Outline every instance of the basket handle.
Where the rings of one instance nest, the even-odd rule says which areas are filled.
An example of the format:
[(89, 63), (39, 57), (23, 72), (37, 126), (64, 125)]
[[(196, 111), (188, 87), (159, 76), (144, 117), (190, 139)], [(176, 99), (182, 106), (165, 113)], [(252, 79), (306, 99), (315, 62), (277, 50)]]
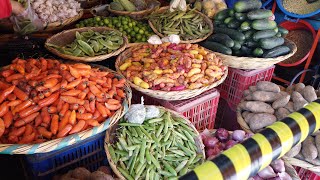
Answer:
[(285, 14), (284, 19), (289, 21), (292, 22), (297, 23), (299, 20), (299, 18), (292, 18), (287, 15), (286, 16)]

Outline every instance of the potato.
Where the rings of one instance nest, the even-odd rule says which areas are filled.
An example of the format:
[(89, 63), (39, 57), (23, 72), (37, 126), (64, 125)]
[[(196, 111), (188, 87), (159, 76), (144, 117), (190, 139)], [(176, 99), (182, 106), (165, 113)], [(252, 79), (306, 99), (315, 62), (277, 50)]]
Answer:
[(90, 176), (91, 172), (85, 168), (84, 167), (80, 167), (75, 169), (71, 172), (71, 177), (81, 180), (85, 180), (86, 179)]
[(251, 94), (250, 90), (245, 90), (243, 93), (244, 98), (245, 97)]
[(287, 106), (285, 105), (289, 102), (290, 98), (290, 95), (286, 95), (284, 96), (283, 96), (272, 103), (272, 107), (275, 109), (281, 108)]
[(275, 114), (277, 118), (277, 120), (281, 120), (289, 115), (291, 113), (285, 108), (280, 108), (276, 110)]
[(312, 160), (317, 158), (318, 154), (317, 148), (316, 147), (314, 138), (312, 136), (308, 136), (305, 140), (305, 141), (302, 142), (302, 151), (301, 151), (303, 156), (307, 159)]
[(272, 114), (274, 113), (274, 109), (268, 104), (263, 102), (257, 101), (244, 101), (240, 103), (239, 106), (244, 110), (250, 111), (254, 113), (267, 113)]
[(315, 143), (317, 150), (318, 154), (320, 154), (320, 135), (318, 134), (315, 138)]
[(312, 136), (316, 136), (320, 134), (320, 130), (315, 131), (313, 134), (312, 132)]
[(280, 89), (281, 93), (283, 91), (286, 91), (286, 88), (280, 85), (278, 85)]
[(285, 108), (291, 113), (295, 112), (294, 107), (294, 105), (292, 101), (290, 101), (285, 105), (284, 109)]
[(299, 155), (299, 153), (301, 149), (301, 143), (300, 143), (296, 145), (292, 148), (292, 149), (285, 154), (286, 156), (291, 157), (295, 157), (298, 153)]
[(253, 113), (248, 112), (250, 111), (246, 111), (242, 113), (242, 116), (247, 123), (249, 123), (250, 118), (255, 114)]
[(286, 89), (286, 92), (290, 94), (292, 94), (292, 93), (294, 90), (295, 89), (293, 85), (290, 86), (289, 85)]
[(252, 96), (253, 100), (265, 102), (272, 102), (276, 100), (277, 98), (277, 93), (272, 92), (262, 91), (258, 90), (260, 91), (256, 91), (252, 93)]
[(317, 99), (317, 95), (315, 91), (314, 87), (313, 87), (309, 85), (307, 86), (303, 89), (303, 90), (302, 94), (305, 100), (307, 100), (309, 103), (316, 100)]
[(114, 180), (114, 178), (110, 175), (103, 173), (105, 172), (100, 171), (96, 171), (92, 173), (91, 174), (88, 179), (89, 180)]
[(77, 178), (73, 178), (71, 175), (73, 171), (69, 171), (69, 172), (63, 175), (58, 179), (61, 180), (77, 180)]
[(295, 85), (295, 91), (300, 92), (298, 93), (302, 93), (302, 92), (305, 87), (306, 86), (302, 83), (299, 83)]
[(308, 103), (299, 92), (295, 91), (292, 94), (292, 98), (294, 105), (294, 110), (296, 111), (302, 108), (307, 104), (308, 104)]
[(102, 166), (98, 168), (98, 171), (104, 172), (106, 174), (112, 175), (113, 173), (112, 169), (110, 167), (104, 166)]
[(249, 94), (249, 95), (245, 97), (245, 101), (246, 100), (250, 101), (253, 100), (253, 98), (251, 94)]
[(257, 87), (255, 86), (250, 86), (249, 89), (252, 93), (253, 92), (257, 91)]
[(250, 118), (249, 123), (250, 129), (255, 132), (256, 131), (272, 124), (275, 122), (276, 122), (276, 117), (274, 115), (266, 113), (256, 113)]
[(280, 90), (279, 86), (274, 83), (267, 81), (261, 81), (257, 83), (256, 86), (258, 90), (272, 92), (279, 93), (280, 91)]

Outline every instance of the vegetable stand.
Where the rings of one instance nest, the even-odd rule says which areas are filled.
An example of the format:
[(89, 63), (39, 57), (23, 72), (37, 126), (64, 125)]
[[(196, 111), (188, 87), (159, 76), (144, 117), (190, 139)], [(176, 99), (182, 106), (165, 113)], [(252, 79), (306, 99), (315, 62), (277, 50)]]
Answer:
[[(292, 72), (285, 63), (292, 63), (292, 58), (304, 59), (295, 63), (309, 68), (316, 47), (306, 38), (319, 38), (319, 33), (300, 20), (299, 28), (311, 30), (309, 34), (291, 29), (294, 22), (278, 23), (274, 14), (275, 6), (270, 10), (271, 1), (241, 0), (234, 2), (227, 8), (225, 0), (190, 1), (185, 7), (184, 1), (173, 0), (170, 4), (154, 0), (115, 0), (107, 4), (101, 2), (91, 9), (82, 9), (76, 0), (54, 2), (47, 0), (45, 9), (38, 0), (31, 0), (29, 7), (42, 22), (42, 29), (33, 19), (14, 23), (14, 34), (4, 35), (0, 40), (0, 56), (9, 62), (0, 69), (0, 152), (14, 164), (14, 158), (24, 168), (24, 179), (161, 179), (241, 179), (296, 179), (317, 178), (314, 173), (320, 172), (319, 137), (319, 90), (309, 85), (308, 77), (302, 76), (298, 85), (275, 84), (272, 78), (278, 75), (279, 63), (285, 71)], [(309, 56), (302, 57), (299, 53), (310, 50)], [(36, 44), (31, 43), (36, 38), (43, 38)], [(308, 46), (300, 45), (302, 38)], [(52, 14), (51, 7), (57, 14)]]

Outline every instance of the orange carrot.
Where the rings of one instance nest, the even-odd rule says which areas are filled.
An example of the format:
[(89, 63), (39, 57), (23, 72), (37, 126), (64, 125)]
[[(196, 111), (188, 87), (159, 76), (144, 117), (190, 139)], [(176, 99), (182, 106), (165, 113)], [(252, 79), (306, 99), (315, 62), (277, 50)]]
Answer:
[(41, 108), (41, 107), (37, 105), (33, 105), (25, 109), (20, 112), (19, 111), (19, 116), (22, 118), (27, 117), (27, 116), (36, 112), (40, 110)]
[(98, 102), (96, 102), (96, 107), (100, 113), (102, 117), (108, 117), (106, 116), (110, 115), (110, 110), (108, 109), (100, 103)]
[(73, 67), (69, 65), (69, 69), (72, 76), (76, 78), (80, 78), (81, 76), (81, 75), (76, 68), (73, 68)]
[(9, 136), (15, 136), (19, 137), (20, 136), (25, 132), (26, 128), (26, 126), (23, 126), (19, 128), (14, 128), (9, 134)]
[(13, 92), (20, 100), (24, 101), (28, 99), (29, 98), (27, 94), (18, 88), (16, 86)]
[(121, 97), (122, 98), (126, 97), (125, 96), (125, 94), (122, 89), (117, 89), (116, 91), (117, 95)]
[(0, 103), (1, 103), (12, 93), (15, 88), (14, 84), (13, 86), (11, 86), (8, 88), (4, 90), (0, 93)]
[(79, 104), (71, 104), (69, 109), (74, 110), (78, 110), (79, 106)]
[(65, 115), (61, 120), (59, 123), (59, 131), (65, 127), (69, 122), (70, 114), (71, 116), (71, 112), (72, 111), (68, 110)]
[(58, 131), (60, 132), (57, 134), (57, 138), (61, 138), (67, 135), (72, 129), (72, 125), (68, 124), (62, 129)]
[(28, 135), (24, 135), (18, 143), (19, 144), (29, 144), (30, 143), (35, 139), (36, 135), (33, 131), (32, 133)]
[(26, 129), (24, 133), (24, 136), (27, 136), (33, 133), (33, 129), (32, 125), (28, 124), (26, 125)]
[(9, 128), (13, 121), (13, 115), (11, 111), (9, 111), (3, 116), (3, 120), (6, 128)]
[(76, 121), (76, 112), (77, 111), (73, 110), (72, 111), (69, 118), (69, 123), (72, 125), (74, 125)]
[(76, 118), (79, 119), (85, 120), (92, 119), (93, 115), (90, 113), (85, 113), (79, 114), (81, 113), (76, 113)]
[(3, 102), (0, 106), (0, 117), (4, 116), (9, 110), (8, 102), (7, 101)]
[(82, 114), (85, 113), (86, 109), (85, 110), (84, 106), (79, 106), (78, 111), (78, 113)]
[(5, 131), (5, 126), (4, 122), (0, 117), (0, 136), (1, 138), (4, 133)]
[(22, 101), (20, 100), (12, 100), (14, 101), (10, 101), (8, 104), (8, 106), (16, 106), (22, 103)]
[(43, 107), (48, 106), (55, 102), (59, 97), (60, 92), (59, 94), (59, 92), (56, 92), (54, 93), (50, 96), (39, 101), (38, 103), (40, 107)]
[(100, 125), (98, 121), (96, 120), (90, 119), (85, 121), (87, 122), (86, 123), (92, 126), (99, 126)]
[(108, 99), (106, 103), (114, 105), (120, 104), (120, 101), (119, 101), (115, 99)]
[(35, 122), (35, 127), (38, 127), (42, 122), (42, 118), (40, 114), (36, 117)]
[(86, 122), (84, 120), (80, 120), (71, 130), (69, 133), (69, 134), (73, 134), (81, 131), (84, 126), (85, 126)]
[(17, 98), (16, 95), (12, 94), (9, 94), (7, 98), (9, 101), (17, 100), (15, 99)]
[(59, 116), (55, 114), (52, 116), (51, 124), (50, 129), (50, 131), (53, 132), (51, 133), (55, 135), (57, 133), (59, 124)]
[(105, 103), (105, 107), (110, 110), (114, 110), (114, 111), (119, 109), (120, 107), (121, 109), (121, 105), (119, 104), (115, 104), (117, 105)]
[(48, 111), (48, 107), (43, 107), (41, 111), (42, 121), (43, 123), (50, 124), (51, 120), (51, 119), (50, 115)]
[(71, 90), (64, 92), (61, 93), (62, 96), (76, 96), (80, 94), (81, 92), (81, 90), (71, 89), (73, 90)]
[(64, 116), (69, 108), (70, 104), (69, 106), (69, 103), (64, 103), (60, 112), (59, 113), (60, 116)]
[(66, 102), (70, 104), (76, 104), (76, 103), (80, 105), (84, 105), (85, 102), (83, 102), (85, 101), (71, 96), (60, 96), (60, 100), (61, 99)]
[(48, 139), (51, 139), (52, 135), (52, 132), (48, 131), (46, 128), (42, 127), (38, 127), (38, 131), (40, 135)]
[(80, 84), (81, 80), (81, 78), (79, 78), (67, 84), (66, 88), (64, 89), (71, 89), (75, 87)]
[(19, 120), (15, 121), (14, 126), (16, 127), (20, 127), (26, 125), (28, 123), (32, 122), (39, 114), (39, 112), (35, 112), (37, 113), (34, 113), (26, 117)]
[(20, 74), (13, 74), (7, 77), (6, 78), (7, 83), (8, 82), (12, 82), (14, 80), (23, 79), (24, 77), (24, 75)]

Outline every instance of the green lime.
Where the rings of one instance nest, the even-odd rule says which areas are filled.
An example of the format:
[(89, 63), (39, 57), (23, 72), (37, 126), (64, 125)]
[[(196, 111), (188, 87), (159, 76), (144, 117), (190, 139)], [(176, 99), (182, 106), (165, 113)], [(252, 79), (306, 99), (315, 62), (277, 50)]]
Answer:
[(142, 35), (141, 34), (137, 34), (136, 37), (137, 41), (138, 40), (142, 39)]
[(131, 30), (130, 35), (134, 37), (136, 33), (133, 31), (132, 32)]
[(112, 26), (112, 24), (108, 24), (107, 26), (111, 28)]
[(79, 28), (80, 26), (80, 28), (85, 27), (83, 24), (80, 24)]
[(137, 34), (139, 32), (139, 28), (138, 27), (134, 27), (134, 30)]
[(110, 23), (109, 19), (105, 18), (107, 19), (104, 19), (104, 22), (106, 25)]
[(127, 25), (128, 23), (128, 21), (124, 20), (122, 22), (123, 25)]
[(101, 18), (98, 16), (97, 16), (93, 19), (96, 21), (101, 21)]
[(99, 24), (99, 26), (104, 26), (104, 22), (102, 21), (100, 21)]
[(139, 32), (139, 34), (144, 34), (145, 33), (143, 29), (140, 29)]
[(124, 25), (123, 28), (125, 30), (129, 28), (129, 26), (128, 25)]
[(128, 25), (130, 28), (134, 26), (133, 25), (132, 23), (128, 23)]
[(118, 30), (122, 32), (123, 31), (123, 27), (119, 27), (119, 29)]
[(133, 42), (136, 42), (136, 38), (132, 37), (134, 38), (131, 38), (132, 43)]
[(144, 37), (142, 37), (141, 41), (144, 42), (146, 42), (148, 40)]
[(136, 20), (135, 22), (134, 20), (132, 23), (133, 26), (136, 26), (137, 24)]
[(125, 30), (127, 31), (126, 32), (129, 34), (131, 31), (131, 29), (129, 28)]
[(127, 32), (126, 31), (122, 31), (123, 35), (127, 35)]

